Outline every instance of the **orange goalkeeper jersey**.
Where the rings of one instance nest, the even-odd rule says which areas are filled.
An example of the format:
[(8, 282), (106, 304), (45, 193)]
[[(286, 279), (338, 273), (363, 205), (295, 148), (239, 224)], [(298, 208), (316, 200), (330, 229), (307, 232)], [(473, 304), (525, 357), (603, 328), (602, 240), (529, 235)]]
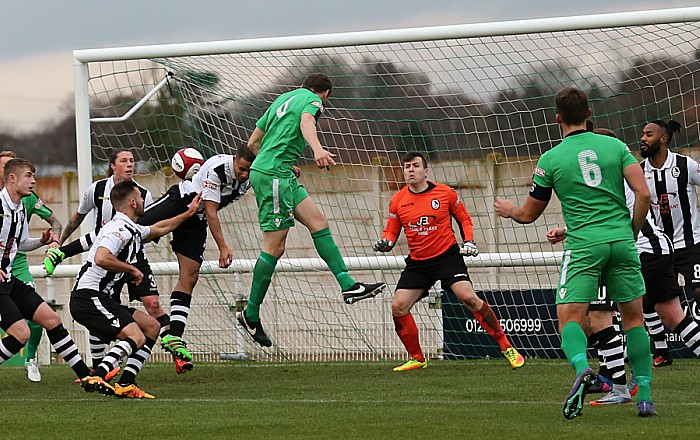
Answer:
[(408, 241), (410, 256), (413, 260), (424, 260), (432, 258), (444, 253), (447, 249), (456, 244), (451, 218), (454, 216), (460, 226), (460, 232), (463, 240), (473, 240), (473, 226), (471, 218), (456, 191), (447, 185), (428, 182), (428, 189), (418, 194), (412, 193), (407, 185), (394, 195), (390, 203), (387, 224), (381, 237), (396, 242), (403, 227)]

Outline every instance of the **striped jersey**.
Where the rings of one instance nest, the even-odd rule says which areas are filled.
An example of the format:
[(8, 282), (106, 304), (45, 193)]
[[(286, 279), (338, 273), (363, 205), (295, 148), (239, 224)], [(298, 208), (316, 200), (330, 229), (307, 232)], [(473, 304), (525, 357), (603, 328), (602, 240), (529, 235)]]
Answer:
[(110, 272), (95, 263), (95, 258), (98, 248), (103, 247), (107, 249), (121, 261), (132, 264), (136, 261), (136, 256), (142, 246), (142, 242), (150, 233), (150, 227), (136, 224), (125, 214), (117, 212), (111, 220), (101, 228), (94, 243), (90, 249), (86, 263), (82, 267), (75, 283), (74, 290), (86, 289), (98, 291), (110, 295), (115, 294), (115, 284), (127, 274), (120, 272)]
[[(95, 222), (94, 233), (97, 234), (103, 226), (113, 218), (115, 211), (109, 199), (110, 192), (114, 185), (114, 175), (94, 182), (86, 189), (78, 208), (78, 213), (82, 215), (88, 215), (94, 208), (95, 212)], [(144, 200), (144, 208), (153, 203), (153, 198), (149, 190), (137, 183), (139, 189)]]
[(0, 230), (0, 268), (6, 275), (9, 280), (11, 275), (12, 265), (14, 259), (17, 253), (19, 245), (28, 238), (28, 226), (26, 209), (22, 201), (16, 204), (12, 201), (6, 187), (0, 191), (0, 216), (1, 221)]
[[(218, 209), (221, 209), (244, 195), (250, 187), (249, 179), (242, 183), (236, 180), (234, 170), (234, 155), (219, 154), (210, 158), (202, 165), (200, 169), (191, 180), (184, 180), (179, 183), (179, 190), (182, 197), (195, 193), (202, 192), (202, 201), (210, 201), (219, 203)], [(203, 202), (200, 208), (200, 212), (205, 211)]]
[(700, 243), (700, 225), (698, 221), (696, 185), (700, 185), (700, 165), (692, 158), (669, 151), (665, 163), (659, 168), (655, 168), (648, 159), (641, 162), (651, 197), (651, 215), (654, 222), (672, 241), (675, 249), (682, 249)]
[[(644, 253), (650, 253), (656, 255), (667, 255), (671, 253), (673, 249), (669, 238), (665, 235), (661, 229), (657, 227), (652, 218), (650, 210), (636, 240), (636, 246), (639, 254)], [(630, 215), (633, 212), (635, 197), (634, 193), (625, 182), (624, 184), (625, 190), (626, 203), (630, 211)]]
[(452, 228), (452, 216), (457, 220), (463, 240), (473, 240), (473, 226), (471, 218), (455, 190), (447, 185), (428, 182), (428, 188), (420, 193), (413, 193), (407, 185), (395, 194), (391, 199), (386, 227), (381, 236), (395, 243), (403, 227), (407, 238), (411, 260), (425, 260), (436, 257), (447, 251), (450, 247), (456, 244), (455, 234)]

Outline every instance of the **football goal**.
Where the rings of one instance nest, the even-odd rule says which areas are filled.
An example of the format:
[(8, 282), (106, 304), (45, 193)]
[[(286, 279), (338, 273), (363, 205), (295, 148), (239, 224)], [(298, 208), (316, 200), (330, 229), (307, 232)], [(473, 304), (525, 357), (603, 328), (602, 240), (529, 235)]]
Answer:
[[(528, 227), (498, 219), (492, 209), (497, 194), (522, 202), (531, 184), (534, 165), (539, 156), (561, 140), (552, 106), (557, 90), (572, 84), (586, 91), (591, 99), (594, 126), (610, 128), (636, 152), (642, 123), (652, 119), (673, 117), (684, 126), (675, 146), (687, 149), (696, 148), (700, 133), (697, 86), (700, 82), (700, 7), (666, 10), (394, 30), (74, 51), (79, 187), (82, 192), (101, 171), (114, 148), (130, 148), (139, 164), (136, 179), (157, 195), (178, 180), (168, 166), (173, 153), (184, 146), (198, 149), (206, 159), (217, 153), (234, 154), (238, 146), (245, 144), (258, 118), (277, 95), (298, 87), (305, 76), (318, 70), (330, 76), (335, 86), (326, 112), (318, 124), (322, 144), (338, 156), (339, 165), (329, 171), (316, 168), (309, 148), (300, 162), (302, 182), (329, 219), (331, 230), (356, 280), (388, 282), (384, 296), (346, 306), (336, 281), (316, 254), (306, 228), (294, 228), (260, 315), (275, 345), (263, 350), (240, 334), (234, 315), (245, 303), (251, 284), (251, 269), (262, 245), (254, 196), (250, 194), (221, 211), (225, 233), (237, 259), (229, 270), (217, 269), (218, 250), (211, 238), (185, 336), (197, 359), (237, 358), (306, 360), (370, 360), (405, 357), (391, 318), (391, 297), (408, 248), (402, 237), (390, 255), (376, 255), (370, 246), (383, 232), (390, 197), (403, 185), (400, 156), (413, 149), (428, 156), (431, 179), (456, 187), (473, 219), (480, 256), (466, 259), (476, 289), (490, 302), (516, 347), (527, 357), (560, 357), (554, 302), (561, 246), (551, 246), (544, 237), (548, 228), (563, 224), (558, 202), (554, 199), (541, 219)], [(499, 356), (499, 351), (467, 311), (437, 285), (414, 310), (423, 347), (429, 357), (461, 358)], [(167, 306), (178, 268), (167, 239), (148, 247), (148, 256), (158, 271), (162, 302)]]

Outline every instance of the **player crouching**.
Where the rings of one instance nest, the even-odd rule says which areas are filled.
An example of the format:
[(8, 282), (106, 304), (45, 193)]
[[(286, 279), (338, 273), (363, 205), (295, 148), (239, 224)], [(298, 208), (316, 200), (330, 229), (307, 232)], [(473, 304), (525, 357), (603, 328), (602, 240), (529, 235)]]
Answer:
[(124, 371), (114, 388), (114, 393), (117, 397), (154, 399), (153, 395), (145, 392), (137, 386), (135, 378), (150, 356), (160, 329), (158, 321), (147, 314), (120, 304), (119, 299), (120, 292), (128, 274), (131, 282), (137, 285), (144, 280), (143, 273), (133, 265), (144, 241), (149, 241), (167, 234), (193, 215), (198, 210), (201, 200), (200, 194), (194, 198), (187, 211), (175, 217), (161, 221), (149, 227), (136, 224), (136, 220), (144, 213), (144, 199), (135, 181), (124, 181), (114, 185), (110, 193), (110, 200), (117, 213), (100, 231), (89, 253), (87, 261), (81, 269), (70, 298), (70, 312), (75, 320), (104, 341), (118, 341), (108, 352), (97, 368), (96, 375), (103, 380), (119, 363), (122, 358), (127, 359)]
[[(425, 296), (436, 281), (440, 280), (443, 288), (452, 290), (464, 305), (469, 309), (480, 324), (499, 345), (503, 354), (514, 369), (524, 365), (524, 359), (511, 344), (489, 304), (478, 297), (473, 288), (463, 256), (478, 256), (478, 249), (473, 240), (472, 220), (455, 190), (446, 185), (427, 181), (428, 168), (426, 159), (418, 152), (409, 152), (402, 158), (404, 175), (407, 185), (394, 195), (390, 203), (387, 224), (381, 238), (372, 246), (376, 252), (390, 252), (403, 228), (409, 245), (409, 255), (406, 259), (406, 266), (399, 279), (392, 304), (392, 314), (397, 334), (410, 355), (409, 361), (397, 367), (393, 371), (403, 371), (426, 368), (427, 362), (420, 346), (417, 326), (410, 311), (414, 304)], [(464, 242), (461, 247), (457, 244), (451, 222), (453, 216), (457, 219)]]

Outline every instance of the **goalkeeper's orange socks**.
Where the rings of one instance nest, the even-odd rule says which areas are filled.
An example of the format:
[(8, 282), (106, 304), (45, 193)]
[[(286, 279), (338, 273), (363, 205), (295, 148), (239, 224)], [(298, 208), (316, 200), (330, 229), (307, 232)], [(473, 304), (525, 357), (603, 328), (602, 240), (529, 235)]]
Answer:
[(247, 319), (256, 323), (260, 321), (259, 312), (259, 308), (263, 301), (269, 288), (278, 258), (265, 252), (261, 252), (254, 267), (251, 291), (247, 306), (245, 311)]
[(482, 307), (477, 311), (472, 313), (474, 316), (484, 330), (499, 344), (501, 351), (505, 351), (512, 346), (504, 332), (497, 317), (487, 302), (483, 301)]
[(329, 228), (325, 228), (311, 234), (315, 248), (321, 258), (325, 261), (329, 268), (336, 278), (342, 290), (348, 290), (354, 286), (355, 280), (348, 274), (348, 270), (339, 249), (333, 239)]
[(419, 342), (419, 333), (414, 319), (410, 311), (408, 314), (400, 317), (393, 316), (396, 332), (410, 356), (412, 358), (420, 362), (426, 362)]

